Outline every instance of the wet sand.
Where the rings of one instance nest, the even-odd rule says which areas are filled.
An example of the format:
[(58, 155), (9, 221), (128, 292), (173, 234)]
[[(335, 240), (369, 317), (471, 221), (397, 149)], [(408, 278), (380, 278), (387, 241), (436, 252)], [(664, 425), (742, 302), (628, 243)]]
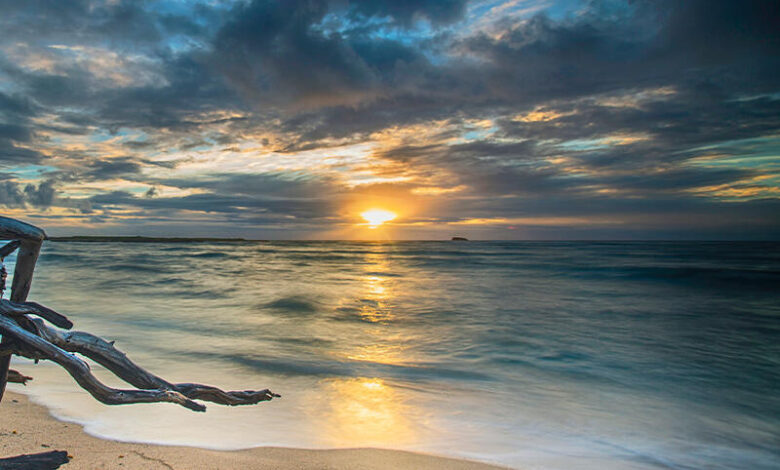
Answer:
[(129, 443), (100, 439), (86, 434), (78, 424), (62, 422), (53, 418), (45, 407), (32, 403), (26, 396), (7, 391), (0, 406), (0, 459), (25, 454), (34, 454), (56, 450), (66, 450), (71, 458), (69, 463), (60, 467), (66, 470), (87, 469), (199, 469), (429, 469), (482, 470), (504, 468), (481, 463), (402, 451), (374, 449), (309, 450), (303, 449), (264, 447), (238, 451), (218, 451), (187, 447)]

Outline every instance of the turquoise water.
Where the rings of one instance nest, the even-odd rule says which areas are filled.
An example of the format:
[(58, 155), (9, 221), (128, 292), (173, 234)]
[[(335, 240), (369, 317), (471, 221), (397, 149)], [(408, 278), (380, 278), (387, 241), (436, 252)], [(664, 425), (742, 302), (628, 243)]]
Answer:
[[(212, 405), (204, 415), (164, 404), (109, 407), (95, 402), (55, 366), (20, 362), (15, 366), (36, 379), (27, 387), (11, 386), (50, 406), (58, 417), (82, 423), (90, 433), (115, 439), (232, 449), (268, 445), (320, 448), (368, 446), (422, 451), (532, 468), (690, 469), (778, 468), (780, 419), (780, 245), (768, 243), (650, 243), (428, 242), (376, 243), (310, 242), (151, 244), (46, 242), (29, 298), (65, 313), (80, 328), (111, 339), (140, 364), (170, 380), (203, 382), (228, 388), (270, 388), (284, 397), (255, 407), (230, 408)], [(99, 369), (99, 376), (120, 385)]]

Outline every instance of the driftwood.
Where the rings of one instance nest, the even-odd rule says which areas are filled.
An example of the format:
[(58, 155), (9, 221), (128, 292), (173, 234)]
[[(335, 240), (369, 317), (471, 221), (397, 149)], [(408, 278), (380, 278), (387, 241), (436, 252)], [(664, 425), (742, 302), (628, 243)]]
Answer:
[[(17, 259), (12, 286), (11, 301), (25, 301), (31, 285), (34, 267), (42, 243), (46, 236), (44, 231), (39, 228), (11, 218), (0, 217), (0, 238), (14, 240), (3, 248), (3, 251), (18, 249)], [(10, 354), (0, 354), (0, 400), (2, 399), (7, 381), (10, 362)], [(0, 344), (0, 351), (8, 347), (10, 342), (4, 333)]]
[(8, 375), (8, 383), (19, 383), (26, 386), (27, 381), (33, 380), (33, 377), (26, 376), (15, 370), (9, 368)]
[(69, 462), (67, 451), (54, 451), (44, 452), (36, 454), (27, 454), (9, 458), (4, 458), (0, 459), (0, 470), (51, 470), (58, 469), (60, 466)]
[[(13, 219), (0, 216), (0, 238), (16, 240), (0, 248), (0, 258), (4, 258), (15, 249), (19, 249), (14, 275), (10, 300), (0, 300), (0, 397), (1, 401), (7, 380), (24, 384), (30, 378), (8, 368), (11, 355), (16, 355), (36, 360), (50, 360), (62, 366), (76, 381), (84, 389), (99, 401), (109, 405), (160, 402), (175, 403), (195, 411), (205, 411), (205, 406), (194, 400), (199, 400), (234, 406), (254, 404), (281, 396), (268, 390), (226, 391), (211, 386), (191, 383), (173, 384), (145, 370), (134, 363), (123, 353), (114, 347), (113, 343), (86, 332), (69, 331), (73, 325), (66, 317), (49, 308), (34, 302), (27, 302), (26, 298), (31, 285), (34, 267), (43, 241), (46, 237), (44, 232), (38, 228)], [(91, 373), (89, 365), (75, 354), (80, 354), (100, 364), (136, 389), (114, 389), (103, 384)]]

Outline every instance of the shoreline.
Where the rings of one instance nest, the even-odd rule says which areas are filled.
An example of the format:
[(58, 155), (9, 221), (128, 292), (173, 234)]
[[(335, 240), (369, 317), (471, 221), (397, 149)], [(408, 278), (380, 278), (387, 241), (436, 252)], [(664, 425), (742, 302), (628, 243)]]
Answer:
[(273, 447), (262, 447), (233, 451), (222, 451), (191, 447), (122, 442), (98, 438), (86, 433), (80, 424), (56, 420), (45, 406), (33, 403), (27, 395), (7, 390), (0, 405), (0, 459), (26, 454), (35, 454), (56, 450), (69, 452), (70, 462), (60, 467), (66, 470), (104, 468), (186, 469), (375, 469), (379, 470), (403, 468), (471, 470), (495, 470), (509, 468), (473, 461), (405, 451), (367, 448), (319, 450)]

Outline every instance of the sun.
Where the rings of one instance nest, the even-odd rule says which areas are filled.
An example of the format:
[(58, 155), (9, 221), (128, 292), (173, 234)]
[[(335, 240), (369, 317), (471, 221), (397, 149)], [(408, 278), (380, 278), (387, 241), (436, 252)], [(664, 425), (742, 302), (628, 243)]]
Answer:
[(369, 227), (373, 229), (384, 223), (393, 220), (398, 216), (394, 213), (383, 209), (370, 209), (360, 214), (368, 223)]

